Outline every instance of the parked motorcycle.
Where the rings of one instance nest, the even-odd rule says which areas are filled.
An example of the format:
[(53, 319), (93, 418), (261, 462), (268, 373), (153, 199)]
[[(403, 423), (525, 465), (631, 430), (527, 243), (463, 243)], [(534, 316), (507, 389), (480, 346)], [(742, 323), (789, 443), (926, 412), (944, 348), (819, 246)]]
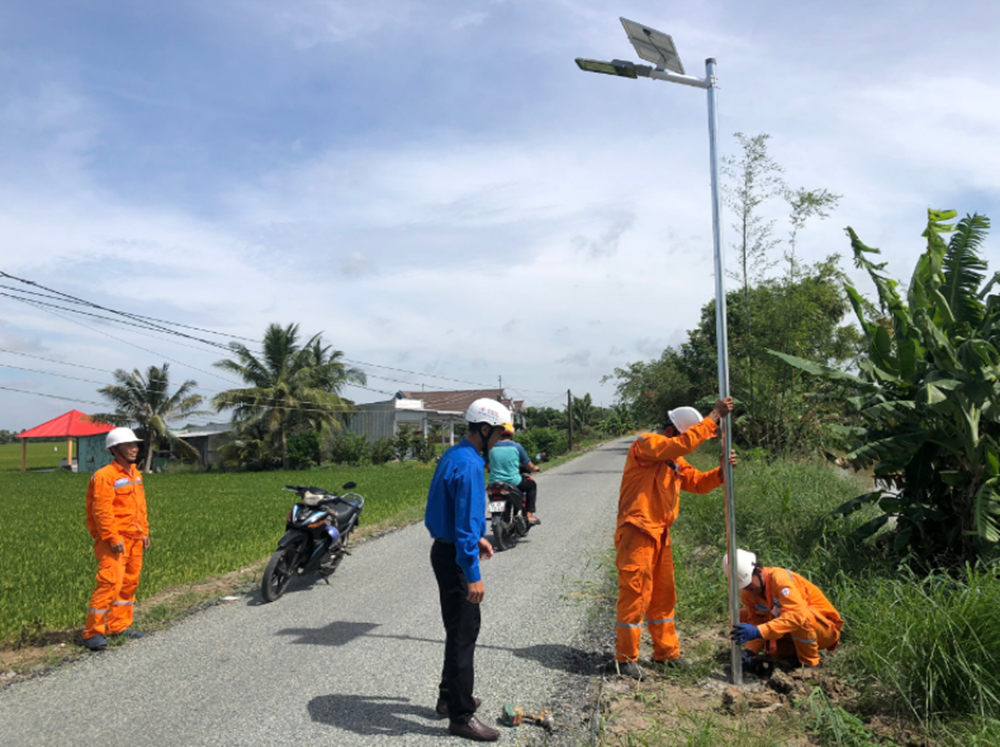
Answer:
[(502, 551), (514, 547), (519, 539), (525, 536), (531, 528), (527, 516), (524, 493), (514, 486), (505, 482), (490, 482), (487, 486), (488, 510), (491, 517), (491, 527), (494, 539), (493, 544), (497, 550)]
[[(350, 492), (339, 495), (314, 486), (286, 485), (284, 489), (298, 494), (299, 498), (286, 516), (286, 531), (264, 570), (261, 587), (264, 602), (274, 602), (284, 593), (293, 577), (318, 572), (328, 585), (328, 577), (334, 573), (345, 555), (350, 554), (348, 546), (351, 533), (358, 524), (365, 499), (359, 493)], [(342, 486), (342, 490), (351, 491), (357, 483), (348, 482)]]

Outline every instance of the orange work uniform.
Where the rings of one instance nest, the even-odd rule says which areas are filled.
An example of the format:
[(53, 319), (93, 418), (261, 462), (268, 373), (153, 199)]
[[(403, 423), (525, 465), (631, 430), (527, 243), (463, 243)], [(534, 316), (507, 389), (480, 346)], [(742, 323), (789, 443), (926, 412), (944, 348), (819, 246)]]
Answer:
[(642, 623), (644, 616), (653, 642), (653, 658), (658, 661), (673, 660), (680, 657), (680, 646), (674, 623), (676, 594), (671, 544), (669, 530), (679, 514), (679, 490), (702, 494), (707, 493), (722, 484), (723, 478), (720, 468), (702, 473), (682, 458), (697, 449), (702, 442), (715, 436), (718, 425), (708, 417), (677, 436), (669, 437), (656, 433), (645, 434), (633, 443), (627, 456), (621, 484), (615, 545), (618, 574), (617, 631), (616, 660), (635, 661), (638, 657)]
[[(91, 598), (83, 636), (87, 640), (97, 635), (114, 635), (122, 632), (132, 624), (134, 603), (143, 561), (143, 540), (149, 535), (145, 494), (141, 475), (134, 465), (124, 468), (115, 461), (95, 472), (91, 479), (86, 496), (87, 527), (94, 540), (94, 550), (97, 562), (96, 586)], [(124, 543), (124, 552), (116, 553), (112, 550), (112, 544)]]
[(764, 568), (762, 572), (764, 595), (758, 596), (743, 588), (740, 599), (745, 607), (740, 610), (740, 620), (757, 626), (763, 639), (748, 642), (745, 648), (756, 654), (766, 645), (768, 654), (780, 658), (789, 658), (795, 654), (800, 662), (808, 666), (817, 666), (820, 662), (818, 652), (821, 649), (834, 651), (837, 647), (844, 621), (819, 588), (799, 574), (789, 570), (778, 568)]

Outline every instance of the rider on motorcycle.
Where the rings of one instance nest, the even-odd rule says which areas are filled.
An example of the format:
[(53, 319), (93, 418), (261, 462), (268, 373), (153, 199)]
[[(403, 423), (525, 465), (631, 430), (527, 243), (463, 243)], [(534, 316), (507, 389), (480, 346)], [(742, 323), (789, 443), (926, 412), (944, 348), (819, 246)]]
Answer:
[(531, 462), (526, 451), (522, 445), (513, 441), (514, 425), (508, 421), (501, 425), (501, 438), (490, 451), (490, 481), (505, 482), (519, 489), (526, 497), (525, 505), (526, 517), (530, 525), (537, 525), (541, 523), (534, 514), (536, 507), (537, 485), (534, 480), (526, 476), (522, 478), (521, 472), (534, 473), (541, 469)]

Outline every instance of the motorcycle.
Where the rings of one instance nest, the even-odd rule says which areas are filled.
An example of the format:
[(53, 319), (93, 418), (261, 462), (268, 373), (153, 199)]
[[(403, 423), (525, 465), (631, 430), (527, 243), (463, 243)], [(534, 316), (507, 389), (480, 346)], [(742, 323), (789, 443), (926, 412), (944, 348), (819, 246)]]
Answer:
[[(296, 493), (299, 497), (286, 517), (286, 531), (265, 569), (261, 584), (262, 596), (265, 602), (273, 602), (282, 596), (293, 577), (318, 572), (327, 584), (345, 556), (349, 554), (348, 546), (351, 533), (358, 524), (364, 503), (364, 497), (354, 492), (339, 495), (314, 486), (286, 485), (284, 489)], [(340, 489), (349, 491), (356, 487), (356, 483), (348, 482)]]
[(531, 527), (527, 517), (527, 512), (525, 503), (526, 497), (517, 487), (505, 482), (490, 482), (487, 487), (488, 511), (491, 517), (491, 525), (495, 548), (500, 551), (514, 547), (520, 538), (526, 536)]

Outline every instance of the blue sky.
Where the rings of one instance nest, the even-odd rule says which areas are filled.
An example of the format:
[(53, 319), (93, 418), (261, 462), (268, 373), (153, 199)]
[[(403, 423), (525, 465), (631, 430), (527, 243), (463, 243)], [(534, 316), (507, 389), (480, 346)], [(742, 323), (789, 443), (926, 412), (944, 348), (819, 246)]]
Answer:
[[(37, 2), (9, 7), (0, 23), (0, 270), (107, 306), (256, 339), (269, 322), (298, 322), (365, 366), (372, 390), (350, 390), (356, 401), (374, 401), (395, 390), (495, 384), (498, 379), (530, 404), (561, 404), (568, 388), (609, 405), (614, 391), (601, 377), (682, 340), (713, 292), (705, 94), (692, 88), (581, 73), (574, 57), (636, 59), (617, 18), (622, 15), (672, 34), (689, 73), (703, 76), (705, 57), (718, 58), (721, 148), (732, 155), (735, 132), (771, 134), (771, 151), (792, 187), (827, 188), (844, 198), (829, 220), (808, 225), (799, 249), (808, 261), (850, 251), (842, 230), (848, 224), (885, 253), (891, 272), (905, 281), (915, 259), (928, 206), (997, 215), (1000, 162), (1000, 54), (995, 39), (1000, 7), (984, 1), (942, 6), (925, 2), (798, 4), (726, 0), (666, 5), (547, 0), (345, 2), (224, 0), (211, 3)], [(58, 316), (0, 296), (0, 388), (0, 416), (0, 429), (28, 428), (75, 406), (87, 412), (110, 371), (171, 363), (172, 378), (197, 380), (206, 396), (232, 385), (210, 366), (220, 351)], [(787, 213), (777, 202), (768, 208), (782, 237)], [(985, 255), (997, 270), (996, 242), (988, 242)], [(473, 307), (466, 302), (479, 293), (491, 299)]]

